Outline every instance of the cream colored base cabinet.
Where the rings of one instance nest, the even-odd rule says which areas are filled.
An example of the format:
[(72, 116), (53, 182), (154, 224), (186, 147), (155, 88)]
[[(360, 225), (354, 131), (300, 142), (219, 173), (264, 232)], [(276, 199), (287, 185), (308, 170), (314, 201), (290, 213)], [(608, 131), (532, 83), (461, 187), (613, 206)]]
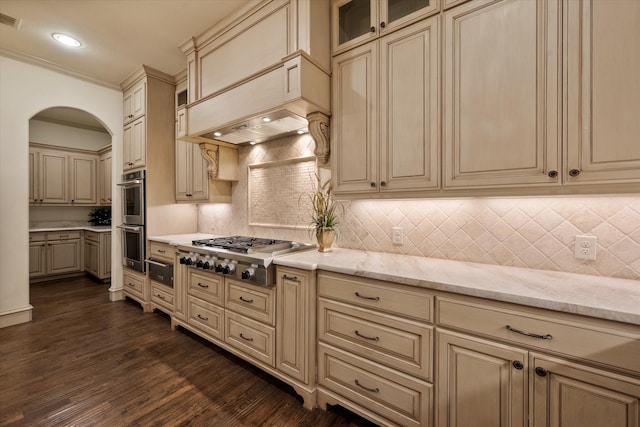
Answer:
[(420, 289), (364, 278), (326, 272), (318, 272), (318, 404), (322, 409), (327, 404), (339, 404), (381, 425), (431, 426), (433, 414), (432, 356), (433, 342), (432, 312), (433, 296)]
[(287, 267), (277, 266), (276, 299), (277, 303), (276, 320), (276, 367), (279, 371), (304, 384), (306, 390), (297, 389), (298, 393), (303, 396), (305, 407), (310, 408), (315, 406), (316, 316), (316, 306), (315, 302), (316, 288), (315, 272), (306, 271)]
[(145, 275), (135, 271), (123, 268), (123, 287), (124, 295), (139, 303), (142, 307), (144, 312), (152, 311), (152, 308), (150, 304), (150, 288)]
[(85, 231), (84, 246), (84, 270), (88, 273), (101, 280), (110, 279), (111, 273), (111, 232), (100, 233), (91, 231)]
[(67, 240), (47, 241), (47, 274), (57, 274), (77, 272), (82, 271), (82, 264), (81, 239), (71, 239)]
[(46, 241), (35, 241), (29, 243), (29, 279), (34, 278), (41, 277), (46, 275)]
[(527, 389), (527, 351), (480, 339), (449, 332), (438, 331), (436, 335), (439, 365), (437, 373), (437, 416), (436, 427), (475, 427), (498, 426), (526, 427), (528, 414)]
[(449, 298), (438, 296), (436, 300), (436, 343), (437, 361), (436, 427), (532, 426), (540, 427), (638, 427), (640, 412), (640, 329), (636, 326), (496, 302), (459, 296)]

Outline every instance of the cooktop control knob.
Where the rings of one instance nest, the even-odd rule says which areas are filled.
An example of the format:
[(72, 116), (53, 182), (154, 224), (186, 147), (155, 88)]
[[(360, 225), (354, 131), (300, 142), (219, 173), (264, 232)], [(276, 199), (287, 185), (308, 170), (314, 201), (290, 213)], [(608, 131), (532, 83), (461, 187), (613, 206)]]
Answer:
[(187, 258), (188, 257), (184, 256), (180, 258), (179, 261), (180, 264), (186, 264), (187, 260)]
[(199, 268), (205, 268), (203, 267), (204, 265), (204, 261), (200, 259), (196, 263), (196, 267)]
[(224, 271), (224, 266), (221, 264), (217, 264), (215, 267), (215, 271), (219, 273), (223, 273)]
[(202, 264), (202, 268), (206, 270), (212, 269), (211, 268), (211, 264), (212, 266), (211, 260), (209, 256), (206, 256)]
[(253, 268), (246, 268), (241, 274), (242, 279), (245, 280), (249, 280), (255, 277), (255, 269)]

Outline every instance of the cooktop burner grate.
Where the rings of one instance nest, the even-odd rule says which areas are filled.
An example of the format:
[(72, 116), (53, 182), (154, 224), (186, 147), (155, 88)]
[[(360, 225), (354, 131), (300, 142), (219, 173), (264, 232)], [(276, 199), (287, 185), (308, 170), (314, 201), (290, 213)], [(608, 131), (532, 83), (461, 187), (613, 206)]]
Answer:
[(270, 239), (244, 236), (232, 236), (226, 237), (198, 240), (191, 241), (193, 245), (224, 249), (235, 252), (244, 253), (259, 252), (270, 253), (292, 247), (292, 242), (283, 240)]

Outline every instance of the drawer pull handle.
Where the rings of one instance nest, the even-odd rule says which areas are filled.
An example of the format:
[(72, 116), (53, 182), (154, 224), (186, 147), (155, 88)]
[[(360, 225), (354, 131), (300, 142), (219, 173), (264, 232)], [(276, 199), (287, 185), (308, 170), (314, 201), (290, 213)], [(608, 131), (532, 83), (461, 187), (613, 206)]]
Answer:
[(513, 361), (513, 367), (517, 370), (522, 370), (524, 366), (522, 362), (518, 360), (514, 360), (516, 361)]
[(159, 249), (156, 251), (163, 254), (167, 251), (161, 249)]
[(242, 333), (241, 333), (238, 335), (243, 339), (247, 341), (251, 341), (249, 342), (253, 341), (253, 338), (248, 337), (250, 338), (245, 337)]
[(371, 388), (364, 386), (356, 379), (355, 380), (355, 384), (365, 390), (374, 393), (379, 393), (379, 388)]
[(289, 276), (285, 274), (283, 275), (283, 279), (287, 280), (291, 280), (296, 281), (298, 280), (297, 276)]
[(244, 299), (243, 296), (240, 296), (239, 298), (242, 302), (249, 303), (253, 303), (253, 299)]
[(535, 370), (536, 375), (543, 377), (547, 376), (548, 372), (545, 368), (539, 367), (538, 366)]
[(127, 285), (131, 287), (135, 288), (135, 285), (130, 282), (128, 282)]
[(358, 330), (355, 330), (355, 335), (362, 338), (373, 341), (379, 341), (379, 337), (370, 337), (360, 334)]
[(364, 296), (360, 294), (358, 293), (360, 292), (355, 292), (355, 296), (359, 297), (360, 298), (368, 300), (379, 301), (380, 299), (380, 298), (376, 296), (377, 297), (372, 297)]
[(166, 300), (166, 297), (160, 294), (157, 294), (156, 296), (161, 299), (164, 300)]
[(205, 317), (200, 314), (198, 314), (197, 317), (198, 318), (205, 321), (208, 321), (208, 317)]
[(552, 335), (548, 334), (543, 335), (522, 331), (514, 328), (507, 324), (506, 329), (512, 332), (531, 337), (541, 339), (550, 340), (552, 339)]
[(198, 281), (197, 286), (198, 286), (202, 288), (209, 288), (209, 286), (208, 285), (204, 285), (199, 282)]

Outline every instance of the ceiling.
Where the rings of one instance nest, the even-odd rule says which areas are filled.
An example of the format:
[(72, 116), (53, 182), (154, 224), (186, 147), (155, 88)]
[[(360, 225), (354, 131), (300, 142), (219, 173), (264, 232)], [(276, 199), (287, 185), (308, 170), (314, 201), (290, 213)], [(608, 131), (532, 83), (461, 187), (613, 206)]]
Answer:
[[(229, 14), (257, 0), (0, 0), (0, 12), (17, 20), (15, 26), (0, 24), (0, 53), (62, 71), (110, 87), (119, 88), (119, 83), (142, 63), (171, 75), (175, 75), (186, 67), (186, 58), (178, 46), (191, 37), (199, 35)], [(51, 36), (56, 31), (76, 37), (84, 44), (81, 48), (69, 48), (54, 41)]]

